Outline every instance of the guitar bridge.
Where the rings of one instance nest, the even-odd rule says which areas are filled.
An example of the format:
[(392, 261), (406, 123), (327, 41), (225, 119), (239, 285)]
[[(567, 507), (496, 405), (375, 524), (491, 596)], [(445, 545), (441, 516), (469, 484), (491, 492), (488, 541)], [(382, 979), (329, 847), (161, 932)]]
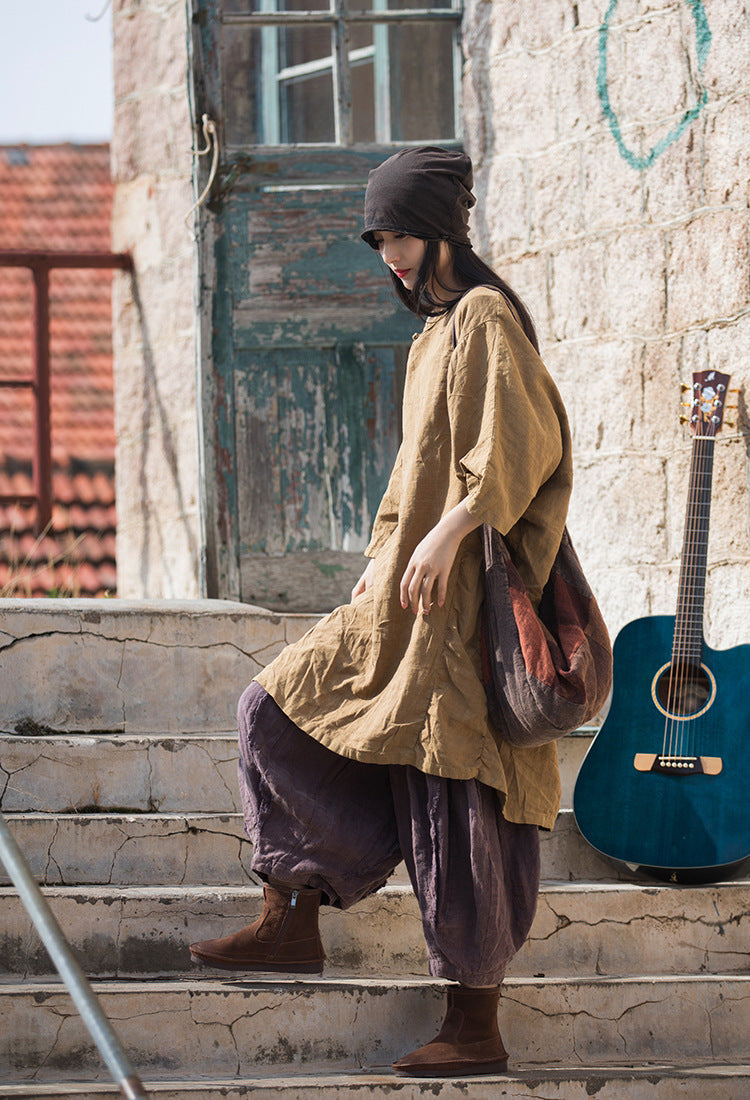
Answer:
[(696, 774), (717, 775), (722, 771), (723, 763), (721, 758), (704, 756), (676, 756), (642, 753), (636, 753), (634, 760), (634, 766), (636, 770), (643, 772), (651, 772), (681, 776)]

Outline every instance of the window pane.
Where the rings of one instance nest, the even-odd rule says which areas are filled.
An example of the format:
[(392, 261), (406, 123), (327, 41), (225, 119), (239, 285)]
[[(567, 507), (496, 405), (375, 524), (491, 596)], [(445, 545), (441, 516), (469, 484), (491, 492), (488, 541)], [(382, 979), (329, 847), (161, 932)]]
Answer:
[(412, 26), (390, 26), (389, 31), (389, 66), (390, 75), (392, 140), (411, 141), (455, 138), (455, 119), (453, 75), (453, 28), (448, 24), (421, 24)]
[(430, 9), (449, 9), (453, 7), (452, 0), (349, 0), (349, 13), (357, 13), (375, 10)]
[[(248, 27), (225, 25), (222, 32), (225, 140), (231, 146), (335, 142), (334, 101), (330, 25), (312, 24), (288, 26), (275, 25)], [(456, 138), (453, 70), (455, 25), (450, 21), (409, 24), (374, 24), (353, 22), (349, 29), (353, 138), (356, 143), (444, 140)], [(278, 0), (288, 10), (309, 8), (309, 0)], [(413, 5), (413, 0), (390, 0), (390, 10)], [(223, 0), (224, 5), (244, 3), (248, 0)]]
[(231, 14), (248, 14), (271, 10), (275, 11), (314, 10), (329, 10), (330, 6), (328, 0), (276, 0), (276, 5), (268, 0), (221, 0), (221, 7), (222, 13)]
[(371, 25), (354, 23), (350, 27), (350, 49), (349, 53), (351, 77), (352, 111), (354, 138), (355, 143), (373, 143), (376, 139), (374, 104), (374, 53), (373, 30)]
[(321, 26), (286, 28), (279, 30), (278, 75), (281, 109), (280, 140), (285, 143), (310, 142), (333, 142), (335, 137), (330, 27)]
[(308, 0), (277, 0), (277, 9), (280, 11), (295, 11), (330, 10), (330, 5), (329, 0), (313, 0), (313, 3)]
[(305, 142), (334, 142), (333, 87), (331, 65), (331, 29), (325, 26), (252, 28), (229, 26), (223, 28), (222, 45), (225, 127), (226, 144), (237, 146)]
[(261, 117), (261, 31), (238, 27), (224, 27), (222, 35), (222, 56), (225, 141), (230, 145), (253, 145), (262, 143)]
[(286, 143), (334, 142), (335, 136), (332, 89), (332, 78), (330, 74), (308, 79), (303, 83), (291, 84), (282, 91), (282, 125), (281, 142)]

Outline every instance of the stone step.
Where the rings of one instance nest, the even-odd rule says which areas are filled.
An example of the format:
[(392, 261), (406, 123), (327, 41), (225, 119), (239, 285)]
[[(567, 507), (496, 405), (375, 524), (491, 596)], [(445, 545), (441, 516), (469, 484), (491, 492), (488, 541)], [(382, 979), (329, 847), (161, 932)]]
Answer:
[[(250, 870), (251, 846), (244, 836), (241, 814), (30, 814), (6, 814), (7, 821), (37, 880), (46, 885), (171, 885), (190, 884), (213, 885), (239, 885), (253, 881)], [(600, 855), (581, 837), (570, 810), (560, 813), (553, 832), (541, 832), (542, 877), (547, 880), (578, 881), (630, 881), (634, 878)], [(4, 869), (0, 866), (0, 886), (10, 883)]]
[(10, 733), (101, 732), (147, 733), (151, 731), (204, 733), (234, 729), (237, 700), (249, 682), (288, 643), (300, 637), (321, 616), (301, 614), (279, 614), (245, 604), (219, 600), (32, 599), (0, 600), (0, 681), (4, 686), (0, 703), (0, 729)]
[(228, 732), (219, 734), (135, 735), (122, 734), (93, 736), (0, 737), (0, 808), (6, 813), (33, 812), (58, 813), (106, 812), (221, 813), (241, 811), (237, 777), (237, 733)]
[[(0, 808), (6, 813), (33, 812), (58, 813), (116, 811), (120, 812), (219, 813), (241, 811), (237, 781), (237, 736), (234, 731), (209, 735), (175, 734), (22, 737), (0, 735)], [(584, 729), (558, 742), (564, 808), (571, 808), (573, 788), (582, 760), (592, 739), (592, 730)]]
[[(568, 884), (543, 883), (531, 936), (511, 964), (509, 974), (520, 977), (705, 973), (747, 973), (747, 945), (750, 940), (750, 880), (705, 887)], [(103, 978), (185, 975), (216, 977), (216, 972), (191, 965), (187, 948), (189, 942), (230, 934), (255, 919), (262, 907), (262, 891), (256, 887), (70, 887), (45, 889), (51, 907), (88, 975)], [(321, 910), (321, 928), (327, 956), (326, 975), (427, 974), (426, 954), (417, 902), (409, 887), (390, 885), (346, 913), (324, 906)], [(55, 973), (22, 903), (11, 888), (0, 888), (0, 973), (21, 978)]]
[[(391, 979), (386, 980), (346, 980), (94, 983), (101, 1003), (142, 1076), (189, 1074), (243, 1076), (263, 1067), (305, 1069), (383, 1069), (395, 1058), (434, 1036), (444, 1011), (444, 984), (429, 979)], [(686, 1063), (724, 1062), (734, 1064), (750, 1061), (750, 975), (684, 977), (508, 979), (500, 1012), (500, 1028), (514, 1064), (533, 1064), (540, 1068), (674, 1059), (676, 1051)], [(0, 983), (0, 1063), (15, 1077), (37, 1069), (37, 1080), (54, 1080), (56, 1073), (74, 1068), (80, 1076), (101, 1066), (99, 1055), (63, 986), (52, 982)]]
[[(750, 1093), (750, 1068), (746, 1065), (690, 1065), (661, 1063), (646, 1065), (574, 1067), (554, 1070), (518, 1069), (501, 1076), (419, 1080), (397, 1077), (392, 1073), (293, 1074), (271, 1077), (159, 1080), (145, 1080), (149, 1095), (156, 1100), (259, 1100), (367, 1100), (372, 1097), (387, 1100), (418, 1100), (438, 1096), (443, 1100), (576, 1100), (623, 1100), (746, 1100)], [(0, 1084), (0, 1098), (19, 1100), (95, 1100), (122, 1095), (112, 1082), (84, 1083), (71, 1082), (50, 1084), (26, 1083)]]

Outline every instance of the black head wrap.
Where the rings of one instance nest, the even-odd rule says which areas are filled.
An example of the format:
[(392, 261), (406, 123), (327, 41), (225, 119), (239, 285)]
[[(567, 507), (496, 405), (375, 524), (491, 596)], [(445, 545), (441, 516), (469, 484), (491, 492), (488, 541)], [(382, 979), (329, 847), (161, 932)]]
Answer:
[(374, 249), (379, 248), (373, 234), (378, 230), (400, 233), (426, 240), (446, 240), (458, 245), (469, 246), (468, 211), (476, 202), (471, 190), (473, 184), (472, 163), (468, 155), (458, 150), (450, 150), (437, 147), (418, 147), (399, 151), (370, 172), (365, 197), (365, 214), (362, 238)]

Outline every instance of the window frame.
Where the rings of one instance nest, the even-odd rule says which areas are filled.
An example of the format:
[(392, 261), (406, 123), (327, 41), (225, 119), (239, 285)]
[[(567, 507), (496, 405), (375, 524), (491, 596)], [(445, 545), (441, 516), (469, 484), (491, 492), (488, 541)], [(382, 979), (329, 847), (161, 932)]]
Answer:
[[(257, 0), (259, 10), (251, 12), (221, 12), (221, 27), (258, 27), (261, 33), (261, 71), (260, 146), (289, 147), (316, 143), (289, 143), (282, 139), (283, 124), (280, 92), (285, 83), (332, 72), (334, 118), (334, 141), (322, 144), (343, 147), (354, 147), (351, 83), (351, 67), (373, 60), (375, 145), (394, 144), (390, 67), (389, 27), (393, 25), (402, 25), (448, 23), (453, 25), (452, 48), (452, 67), (454, 102), (453, 135), (450, 139), (426, 134), (425, 139), (460, 142), (461, 132), (460, 90), (462, 67), (460, 35), (463, 0), (451, 0), (451, 7), (429, 8), (389, 9), (387, 0), (371, 0), (372, 6), (369, 10), (350, 11), (350, 0), (329, 0), (329, 8), (303, 11), (279, 11), (278, 0)], [(279, 70), (279, 31), (285, 27), (328, 25), (331, 31), (331, 55), (316, 61)], [(366, 24), (373, 26), (373, 45), (356, 50), (350, 49), (350, 26)]]

